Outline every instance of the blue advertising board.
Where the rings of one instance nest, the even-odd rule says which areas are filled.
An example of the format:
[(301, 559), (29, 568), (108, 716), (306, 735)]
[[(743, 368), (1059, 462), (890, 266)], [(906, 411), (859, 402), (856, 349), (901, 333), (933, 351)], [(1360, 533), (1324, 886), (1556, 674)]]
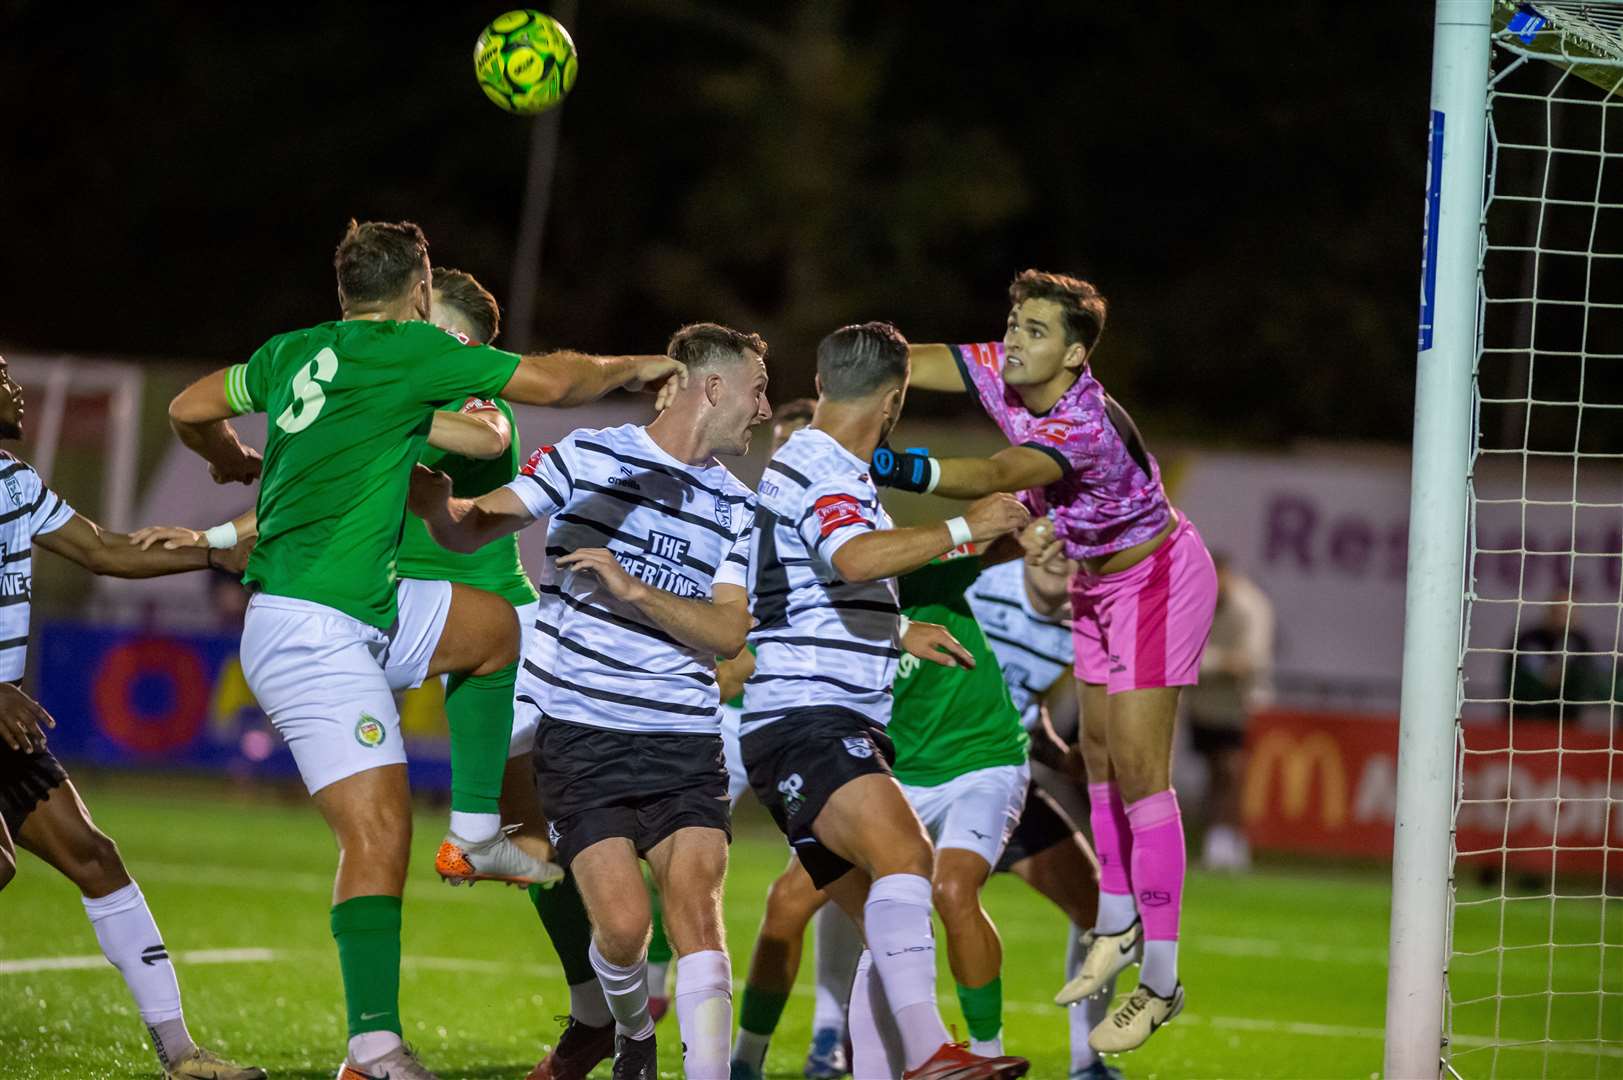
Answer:
[[(40, 627), (34, 647), (38, 652), (37, 698), (58, 723), (49, 736), (50, 748), (63, 760), (105, 767), (155, 771), (173, 769), (215, 771), (240, 779), (297, 777), (291, 753), (255, 701), (243, 675), (238, 656), (239, 638), (233, 634), (177, 634), (67, 622), (48, 622)], [(449, 749), (440, 690), (437, 682), (403, 696), (402, 719), (414, 788), (449, 789)]]

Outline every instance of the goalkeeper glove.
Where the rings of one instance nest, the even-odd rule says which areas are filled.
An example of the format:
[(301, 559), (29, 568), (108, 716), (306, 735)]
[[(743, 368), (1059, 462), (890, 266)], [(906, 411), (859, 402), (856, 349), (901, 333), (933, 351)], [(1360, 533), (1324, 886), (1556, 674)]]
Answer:
[(871, 463), (876, 484), (915, 492), (926, 493), (932, 491), (939, 481), (940, 465), (925, 448), (909, 448), (898, 454), (887, 445), (881, 445), (874, 452)]

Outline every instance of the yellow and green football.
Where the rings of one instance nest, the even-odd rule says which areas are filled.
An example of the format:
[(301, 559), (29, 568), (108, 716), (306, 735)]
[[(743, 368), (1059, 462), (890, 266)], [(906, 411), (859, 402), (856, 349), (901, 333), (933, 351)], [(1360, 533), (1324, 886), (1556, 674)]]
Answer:
[(474, 51), (474, 67), (480, 87), (493, 103), (510, 113), (536, 114), (559, 104), (569, 92), (577, 78), (578, 60), (572, 39), (566, 29), (550, 16), (531, 9), (517, 9), (498, 16), (479, 34)]

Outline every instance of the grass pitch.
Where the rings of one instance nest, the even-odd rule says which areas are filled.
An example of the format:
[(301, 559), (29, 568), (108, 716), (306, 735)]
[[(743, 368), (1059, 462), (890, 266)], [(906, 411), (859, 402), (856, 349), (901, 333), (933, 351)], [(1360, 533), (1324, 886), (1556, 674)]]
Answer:
[[(190, 1026), (198, 1039), (236, 1059), (261, 1064), (280, 1080), (328, 1078), (336, 1072), (344, 1047), (340, 978), (327, 923), (334, 846), (314, 810), (302, 801), (229, 794), (217, 786), (87, 777), (80, 788), (98, 823), (118, 841), (177, 962)], [(1189, 1010), (1139, 1051), (1116, 1061), (1130, 1077), (1368, 1077), (1381, 1062), (1389, 882), (1383, 872), (1274, 867), (1241, 878), (1190, 873), (1180, 957)], [(524, 894), (492, 885), (454, 891), (432, 876), (432, 854), (445, 825), (443, 812), (421, 811), (405, 912), (402, 1006), (408, 1037), (428, 1065), (447, 1077), (522, 1077), (555, 1037), (568, 1000), (557, 961)], [(0, 1077), (46, 1080), (157, 1075), (146, 1037), (118, 974), (101, 959), (75, 890), (52, 870), (22, 853), (18, 878), (0, 897)], [(1456, 964), (1457, 975), (1491, 991), (1494, 981), (1542, 983), (1547, 970), (1559, 988), (1608, 990), (1557, 1000), (1549, 1022), (1557, 1037), (1623, 1040), (1623, 925), (1615, 901), (1563, 902), (1560, 920), (1541, 902), (1507, 904), (1505, 940), (1549, 941), (1548, 925), (1574, 943), (1556, 952), (1532, 950)], [(1051, 999), (1062, 978), (1065, 927), (1059, 913), (1015, 879), (1001, 875), (989, 886), (986, 903), (1005, 938), (1006, 1046), (1033, 1061), (1032, 1077), (1063, 1080), (1068, 1065), (1067, 1027)], [(786, 848), (763, 814), (751, 805), (740, 814), (728, 888), (729, 944), (741, 986), (766, 886), (785, 864)], [(1483, 1045), (1486, 1027), (1455, 1040), (1463, 1075), (1595, 1077), (1623, 1075), (1623, 1046), (1548, 1044), (1496, 1054)], [(768, 1060), (769, 1076), (798, 1078), (810, 1030), (810, 954)], [(1514, 1000), (1500, 1011), (1502, 1032), (1543, 1032), (1548, 999)], [(679, 1041), (670, 1018), (660, 1024), (662, 1075), (679, 1076)], [(940, 997), (947, 1020), (962, 1027), (943, 953)]]

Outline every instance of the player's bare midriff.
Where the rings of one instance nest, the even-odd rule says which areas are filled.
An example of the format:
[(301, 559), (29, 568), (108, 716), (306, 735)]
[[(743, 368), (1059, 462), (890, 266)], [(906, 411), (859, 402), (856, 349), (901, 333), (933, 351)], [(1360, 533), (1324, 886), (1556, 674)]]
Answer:
[(1167, 523), (1156, 535), (1136, 545), (1108, 555), (1082, 559), (1080, 565), (1086, 573), (1095, 576), (1102, 576), (1121, 572), (1130, 569), (1159, 550), (1180, 523), (1181, 517), (1176, 510), (1172, 510)]

